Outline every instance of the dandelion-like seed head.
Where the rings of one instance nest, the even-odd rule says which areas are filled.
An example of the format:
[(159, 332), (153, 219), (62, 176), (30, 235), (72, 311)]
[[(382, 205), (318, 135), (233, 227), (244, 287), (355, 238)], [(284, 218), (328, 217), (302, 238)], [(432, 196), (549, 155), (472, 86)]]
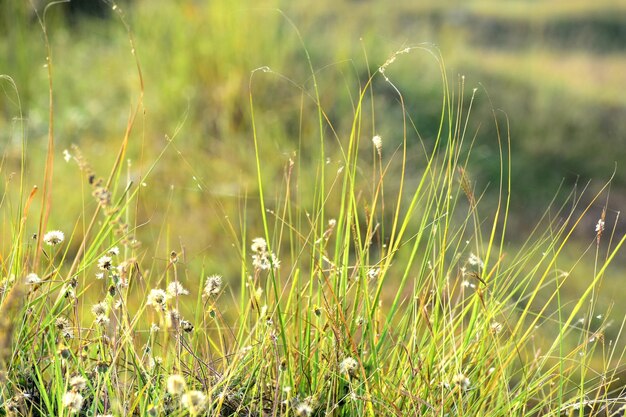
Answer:
[(83, 397), (80, 393), (72, 391), (67, 391), (63, 396), (63, 406), (68, 410), (70, 414), (74, 414), (79, 413), (82, 407), (83, 403)]
[(370, 268), (367, 272), (367, 278), (371, 280), (377, 279), (380, 274), (381, 270), (379, 267), (372, 267), (374, 268)]
[(106, 315), (108, 311), (108, 306), (106, 302), (102, 301), (98, 303), (93, 305), (91, 309), (92, 313), (96, 316)]
[(68, 328), (69, 328), (69, 322), (67, 318), (62, 316), (59, 316), (55, 321), (55, 327), (59, 330), (64, 330)]
[(463, 373), (459, 373), (454, 376), (453, 375), (452, 382), (453, 384), (458, 386), (464, 391), (469, 389), (471, 384), (471, 383), (468, 377), (466, 377)]
[(146, 304), (151, 306), (158, 311), (165, 311), (166, 309), (167, 294), (164, 290), (160, 289), (152, 289), (148, 295)]
[(200, 391), (193, 390), (187, 392), (182, 396), (181, 401), (182, 406), (188, 410), (192, 415), (196, 415), (201, 413), (204, 409), (206, 405), (206, 395)]
[(97, 315), (95, 319), (95, 323), (101, 326), (105, 326), (109, 324), (110, 323), (110, 319), (108, 316), (104, 315)]
[(85, 378), (79, 375), (72, 377), (69, 382), (69, 386), (75, 391), (80, 391), (86, 388), (86, 386), (87, 382)]
[(482, 268), (484, 267), (484, 263), (478, 256), (473, 253), (470, 253), (470, 255), (468, 261), (470, 265), (477, 266), (480, 268)]
[(42, 280), (36, 273), (30, 273), (26, 275), (25, 279), (25, 283), (28, 285), (34, 285), (39, 284), (43, 281)]
[(375, 148), (378, 153), (381, 153), (382, 149), (382, 140), (381, 136), (377, 135), (376, 135), (372, 138), (372, 142)]
[(358, 366), (358, 362), (353, 358), (352, 357), (348, 357), (341, 361), (339, 365), (339, 370), (341, 374), (351, 375), (355, 375), (354, 374)]
[(174, 298), (180, 295), (188, 295), (189, 291), (184, 288), (181, 283), (177, 281), (173, 281), (168, 285), (167, 289), (167, 293), (170, 297)]
[(313, 410), (311, 406), (308, 402), (300, 402), (295, 408), (295, 412), (296, 416), (303, 417), (308, 417), (312, 415), (313, 411)]
[(45, 234), (43, 240), (47, 245), (52, 246), (58, 245), (64, 241), (64, 233), (60, 231), (56, 230), (52, 231), (50, 231)]
[(222, 284), (222, 277), (219, 275), (212, 275), (207, 277), (206, 283), (204, 289), (204, 295), (208, 297), (213, 296), (219, 294)]
[(502, 331), (503, 327), (504, 326), (500, 323), (496, 321), (492, 321), (490, 325), (490, 332), (493, 334), (498, 334)]
[(168, 377), (166, 386), (167, 388), (167, 392), (175, 396), (179, 396), (183, 394), (187, 389), (186, 382), (183, 376), (177, 374), (173, 374)]
[(252, 251), (257, 253), (264, 252), (267, 250), (267, 243), (265, 239), (261, 237), (258, 237), (253, 239), (252, 243), (251, 248)]
[(111, 256), (105, 255), (101, 257), (100, 257), (97, 264), (98, 268), (102, 271), (107, 271), (112, 269), (113, 265)]

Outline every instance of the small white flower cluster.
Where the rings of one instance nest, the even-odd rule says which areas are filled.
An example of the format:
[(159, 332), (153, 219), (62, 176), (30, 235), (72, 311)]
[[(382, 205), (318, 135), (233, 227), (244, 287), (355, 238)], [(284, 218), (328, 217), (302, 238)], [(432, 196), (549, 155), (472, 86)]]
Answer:
[(108, 316), (108, 311), (109, 307), (105, 301), (102, 301), (92, 306), (91, 310), (95, 317), (95, 323), (102, 326), (105, 326), (109, 324), (110, 320)]
[(188, 295), (189, 291), (184, 288), (178, 281), (174, 281), (167, 285), (167, 293), (168, 297), (173, 298), (174, 298), (180, 295)]
[(62, 316), (59, 316), (55, 321), (55, 328), (60, 332), (64, 339), (72, 339), (73, 337), (73, 330), (71, 325), (68, 319)]
[(128, 285), (128, 281), (120, 279), (124, 262), (120, 264), (116, 267), (114, 262), (114, 258), (119, 255), (120, 252), (117, 246), (111, 248), (102, 256), (98, 259), (97, 263), (97, 267), (99, 271), (95, 274), (96, 279), (101, 280), (110, 276), (116, 284), (125, 287)]
[(302, 402), (298, 403), (295, 408), (295, 412), (296, 416), (303, 417), (307, 417), (311, 416), (313, 412), (313, 409), (307, 400)]
[(166, 385), (167, 392), (174, 397), (179, 398), (182, 406), (188, 410), (191, 415), (197, 415), (203, 412), (206, 407), (207, 397), (203, 392), (195, 390), (188, 391), (186, 382), (183, 376), (177, 374), (173, 374), (168, 377)]
[(381, 154), (382, 150), (382, 140), (381, 136), (377, 135), (376, 135), (372, 138), (372, 142), (374, 146), (374, 147), (379, 155)]
[(64, 233), (60, 231), (56, 230), (52, 231), (50, 231), (45, 234), (43, 238), (44, 243), (45, 243), (50, 246), (55, 246), (63, 242), (64, 240)]
[(152, 289), (148, 295), (146, 304), (153, 307), (156, 311), (164, 312), (167, 308), (167, 298), (168, 300), (167, 294), (164, 290), (156, 288), (158, 289)]
[(268, 250), (267, 243), (264, 238), (259, 237), (254, 239), (251, 248), (253, 255), (252, 254), (253, 266), (258, 270), (268, 270), (273, 268), (277, 269), (280, 265), (280, 261), (278, 259), (275, 254)]
[(167, 392), (174, 396), (180, 396), (186, 391), (187, 387), (186, 382), (183, 376), (177, 374), (173, 374), (168, 377), (167, 382)]
[[(167, 327), (174, 329), (181, 329), (186, 332), (189, 333), (193, 331), (194, 327), (192, 323), (184, 319), (177, 309), (167, 305), (170, 300), (182, 295), (188, 295), (189, 291), (184, 288), (178, 281), (173, 281), (167, 286), (167, 291), (157, 288), (151, 290), (147, 297), (146, 305), (151, 306), (159, 313), (164, 313)], [(159, 329), (158, 325), (152, 324), (150, 328), (150, 333), (156, 333)]]
[(86, 388), (87, 383), (86, 379), (81, 376), (73, 376), (69, 381), (70, 391), (67, 391), (63, 396), (63, 407), (66, 408), (69, 414), (75, 414), (79, 413), (83, 405), (84, 399), (80, 392)]
[(26, 275), (25, 279), (25, 283), (28, 285), (36, 285), (41, 283), (42, 281), (42, 279), (35, 273), (30, 273)]
[(477, 266), (482, 269), (484, 266), (484, 262), (478, 256), (471, 252), (468, 260), (469, 264), (473, 266)]
[(601, 219), (599, 219), (595, 227), (595, 231), (598, 233), (602, 233), (604, 231), (605, 227), (605, 221)]
[(203, 392), (195, 390), (190, 391), (182, 395), (181, 399), (181, 403), (183, 407), (187, 409), (191, 415), (198, 415), (202, 413), (205, 409), (207, 404), (207, 397)]
[(455, 375), (454, 375), (452, 379), (453, 384), (458, 386), (464, 391), (468, 390), (471, 386), (471, 382), (468, 377), (466, 377), (463, 373), (459, 373)]
[(341, 374), (345, 374), (350, 376), (354, 376), (356, 371), (358, 367), (358, 363), (355, 359), (351, 357), (348, 357), (341, 361), (339, 365), (339, 371)]
[(209, 297), (215, 296), (220, 292), (222, 284), (222, 276), (213, 274), (207, 277), (206, 282), (204, 288), (204, 296)]

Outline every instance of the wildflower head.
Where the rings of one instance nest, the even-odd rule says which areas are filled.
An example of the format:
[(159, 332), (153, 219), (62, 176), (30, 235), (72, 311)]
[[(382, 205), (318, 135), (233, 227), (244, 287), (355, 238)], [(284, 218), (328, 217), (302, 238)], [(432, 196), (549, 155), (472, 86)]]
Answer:
[(452, 383), (457, 386), (458, 386), (464, 391), (468, 390), (470, 387), (471, 383), (468, 377), (467, 377), (462, 373), (457, 373), (452, 379)]
[(185, 295), (189, 294), (189, 291), (184, 288), (178, 281), (173, 281), (168, 285), (167, 289), (167, 293), (169, 297), (174, 298), (180, 295)]
[(63, 332), (64, 331), (68, 329), (70, 329), (70, 325), (69, 321), (66, 317), (60, 316), (55, 320), (55, 326), (58, 330)]
[(268, 250), (266, 241), (262, 238), (255, 238), (252, 243), (251, 248), (253, 252), (252, 257), (253, 265), (256, 270), (268, 270), (272, 268), (279, 268), (280, 262), (274, 253)]
[(344, 374), (352, 376), (354, 375), (356, 370), (358, 366), (358, 362), (353, 358), (351, 357), (346, 357), (339, 365), (339, 370), (341, 374)]
[(308, 402), (304, 401), (305, 402), (300, 402), (295, 408), (295, 415), (301, 417), (308, 417), (312, 415), (313, 411), (312, 407), (311, 406)]
[(251, 247), (251, 250), (256, 253), (265, 252), (267, 249), (267, 244), (264, 238), (260, 237), (258, 237), (253, 239)]
[(376, 135), (372, 138), (372, 142), (377, 152), (380, 154), (382, 150), (382, 140), (381, 136), (377, 135)]
[(182, 406), (188, 410), (190, 414), (195, 415), (202, 413), (206, 405), (206, 396), (203, 392), (199, 391), (192, 390), (187, 392), (182, 396), (181, 401)]
[(47, 245), (52, 246), (58, 245), (64, 241), (64, 233), (60, 231), (56, 230), (54, 231), (50, 231), (45, 234), (43, 240)]
[(175, 396), (179, 396), (183, 394), (186, 390), (187, 386), (185, 380), (183, 376), (177, 374), (173, 374), (168, 377), (167, 382), (167, 392)]
[(108, 306), (106, 302), (103, 301), (93, 305), (91, 309), (92, 313), (96, 316), (106, 315), (108, 311)]
[(484, 262), (478, 256), (473, 253), (470, 253), (470, 255), (468, 261), (470, 265), (474, 266), (478, 266), (479, 268), (483, 268), (484, 266)]
[(204, 289), (204, 295), (207, 297), (217, 295), (220, 291), (222, 284), (222, 277), (219, 275), (212, 275), (207, 278), (206, 283)]
[(496, 321), (492, 321), (490, 324), (490, 328), (489, 329), (492, 334), (498, 334), (502, 331), (503, 327), (504, 326), (500, 323)]
[(112, 264), (112, 260), (111, 256), (105, 255), (100, 258), (99, 259), (97, 265), (100, 270), (105, 271), (111, 270), (113, 266)]
[(69, 382), (69, 385), (72, 389), (73, 390), (77, 392), (82, 390), (86, 388), (86, 384), (87, 382), (85, 378), (79, 375), (72, 377)]
[(83, 403), (83, 397), (80, 393), (73, 391), (67, 391), (63, 396), (63, 406), (68, 410), (70, 414), (74, 414), (79, 413), (82, 407)]
[(148, 295), (146, 304), (154, 307), (158, 311), (165, 311), (166, 309), (167, 294), (164, 290), (160, 289), (152, 289)]
[(28, 285), (34, 285), (39, 284), (43, 281), (42, 280), (36, 273), (29, 273), (25, 278), (25, 283)]

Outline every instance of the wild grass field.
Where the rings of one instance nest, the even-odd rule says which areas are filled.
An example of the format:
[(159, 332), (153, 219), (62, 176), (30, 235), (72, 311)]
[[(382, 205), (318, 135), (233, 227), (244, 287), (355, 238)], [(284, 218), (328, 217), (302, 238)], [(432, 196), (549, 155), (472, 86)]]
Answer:
[(105, 17), (75, 16), (65, 3), (35, 4), (7, 1), (0, 4), (0, 129), (2, 186), (0, 244), (0, 416), (66, 416), (189, 415), (254, 416), (476, 416), (622, 416), (625, 405), (622, 283), (624, 230), (620, 214), (626, 175), (617, 163), (623, 160), (626, 100), (622, 97), (626, 8), (616, 1), (490, 2), (424, 2), (417, 5), (378, 2), (134, 1), (105, 4)]

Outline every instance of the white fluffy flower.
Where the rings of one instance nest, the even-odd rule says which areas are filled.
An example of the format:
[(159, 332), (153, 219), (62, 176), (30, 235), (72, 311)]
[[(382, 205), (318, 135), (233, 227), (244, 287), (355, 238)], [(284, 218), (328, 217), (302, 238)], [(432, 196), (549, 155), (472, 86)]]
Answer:
[(54, 231), (50, 231), (45, 234), (43, 240), (47, 245), (54, 246), (59, 244), (63, 242), (64, 240), (64, 233), (60, 231), (56, 230)]

